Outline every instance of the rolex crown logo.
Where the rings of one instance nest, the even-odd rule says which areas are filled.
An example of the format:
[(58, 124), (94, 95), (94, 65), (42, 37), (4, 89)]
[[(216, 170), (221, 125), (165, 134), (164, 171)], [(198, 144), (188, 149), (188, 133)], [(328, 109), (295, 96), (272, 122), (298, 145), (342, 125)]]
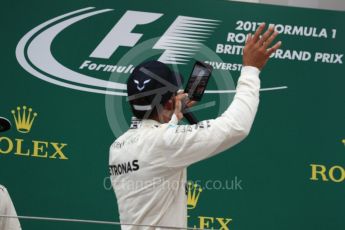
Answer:
[(202, 191), (202, 189), (200, 185), (192, 183), (193, 182), (188, 182), (187, 189), (188, 189), (187, 206), (188, 209), (194, 209), (196, 207), (200, 194)]
[(32, 108), (27, 108), (26, 106), (22, 106), (22, 108), (21, 109), (18, 105), (17, 110), (18, 111), (13, 110), (11, 111), (13, 115), (15, 122), (17, 131), (22, 133), (26, 133), (30, 132), (31, 128), (35, 118), (37, 115), (37, 113), (32, 113)]

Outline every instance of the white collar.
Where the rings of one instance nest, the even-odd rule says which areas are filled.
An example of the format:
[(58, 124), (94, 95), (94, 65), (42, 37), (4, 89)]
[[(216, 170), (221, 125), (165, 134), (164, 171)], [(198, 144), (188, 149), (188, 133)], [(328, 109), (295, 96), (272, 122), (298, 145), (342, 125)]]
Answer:
[[(160, 125), (163, 124), (155, 120), (151, 119), (143, 119), (141, 120), (135, 117), (132, 117), (131, 126), (132, 129), (138, 128), (142, 126), (147, 127), (155, 125)], [(168, 123), (173, 125), (177, 125), (179, 121), (176, 115), (174, 113), (171, 119)]]

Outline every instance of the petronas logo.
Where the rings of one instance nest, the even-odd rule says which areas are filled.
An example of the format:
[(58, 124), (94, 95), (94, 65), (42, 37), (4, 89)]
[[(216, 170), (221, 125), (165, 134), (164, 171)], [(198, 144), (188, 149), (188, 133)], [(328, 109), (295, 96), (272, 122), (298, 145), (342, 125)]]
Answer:
[(18, 106), (16, 110), (12, 110), (11, 113), (12, 113), (14, 118), (17, 131), (23, 133), (29, 133), (32, 127), (33, 123), (35, 119), (38, 114), (35, 112), (33, 112), (32, 108), (27, 108), (27, 106), (22, 106), (22, 108)]
[(195, 183), (189, 182), (188, 181), (187, 187), (188, 191), (187, 204), (187, 208), (190, 209), (194, 209), (196, 207), (200, 194), (202, 191), (202, 190), (201, 186)]

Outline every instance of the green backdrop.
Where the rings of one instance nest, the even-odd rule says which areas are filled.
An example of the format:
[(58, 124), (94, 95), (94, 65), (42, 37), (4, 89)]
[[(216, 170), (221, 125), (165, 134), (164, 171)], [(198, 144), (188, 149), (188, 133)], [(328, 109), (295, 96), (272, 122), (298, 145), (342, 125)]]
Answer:
[[(206, 0), (192, 1), (79, 1), (52, 1), (33, 0), (29, 1), (3, 3), (1, 17), (1, 95), (0, 116), (9, 118), (13, 126), (11, 130), (0, 134), (0, 183), (8, 188), (19, 215), (90, 219), (114, 221), (118, 219), (116, 200), (108, 179), (108, 149), (113, 140), (128, 127), (130, 114), (121, 84), (125, 82), (129, 73), (103, 71), (107, 65), (122, 65), (129, 69), (144, 60), (162, 58), (163, 53), (170, 50), (181, 63), (171, 65), (187, 78), (194, 63), (193, 59), (212, 62), (216, 67), (208, 90), (233, 90), (240, 72), (242, 37), (254, 29), (258, 22), (279, 24), (283, 45), (279, 54), (274, 56), (261, 74), (262, 88), (259, 110), (250, 135), (242, 143), (219, 155), (191, 166), (188, 170), (188, 179), (203, 187), (195, 208), (189, 210), (189, 226), (216, 229), (223, 227), (236, 230), (257, 229), (287, 230), (294, 229), (344, 229), (345, 225), (345, 145), (344, 120), (345, 84), (343, 59), (345, 34), (345, 13), (341, 12)], [(213, 118), (221, 113), (231, 101), (234, 94), (208, 91), (201, 104), (211, 103), (211, 107), (195, 111), (199, 119)], [(22, 220), (22, 229), (119, 229), (119, 227), (74, 223), (58, 223)], [(124, 26), (114, 33), (105, 49), (96, 55), (91, 55), (116, 24)], [(134, 19), (137, 25), (128, 31), (142, 35), (132, 45), (128, 45), (124, 28), (129, 28)], [(116, 44), (120, 44), (108, 58), (105, 54)], [(31, 119), (23, 118), (23, 114), (28, 115), (28, 108), (32, 108)], [(20, 118), (10, 112), (20, 107)], [(81, 68), (85, 61), (96, 65)], [(34, 111), (37, 115), (28, 131)], [(104, 85), (104, 82), (120, 83), (120, 85)], [(127, 11), (134, 17), (124, 18)], [(61, 66), (71, 72), (62, 72)], [(26, 133), (18, 132), (21, 127)], [(231, 33), (237, 36), (233, 41)], [(23, 106), (28, 106), (24, 114)]]

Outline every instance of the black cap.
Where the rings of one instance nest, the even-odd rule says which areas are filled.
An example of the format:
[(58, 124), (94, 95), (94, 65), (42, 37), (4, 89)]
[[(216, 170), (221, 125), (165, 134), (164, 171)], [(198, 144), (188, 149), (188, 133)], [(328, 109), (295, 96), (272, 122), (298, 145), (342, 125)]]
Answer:
[(161, 62), (153, 60), (145, 62), (137, 66), (129, 77), (127, 82), (127, 86), (128, 100), (129, 100), (133, 110), (140, 111), (149, 111), (159, 104), (162, 105), (170, 99), (178, 90), (182, 85), (182, 78), (179, 74), (174, 72), (165, 64)]
[(0, 132), (4, 132), (10, 129), (11, 128), (11, 124), (9, 120), (3, 117), (0, 117)]

